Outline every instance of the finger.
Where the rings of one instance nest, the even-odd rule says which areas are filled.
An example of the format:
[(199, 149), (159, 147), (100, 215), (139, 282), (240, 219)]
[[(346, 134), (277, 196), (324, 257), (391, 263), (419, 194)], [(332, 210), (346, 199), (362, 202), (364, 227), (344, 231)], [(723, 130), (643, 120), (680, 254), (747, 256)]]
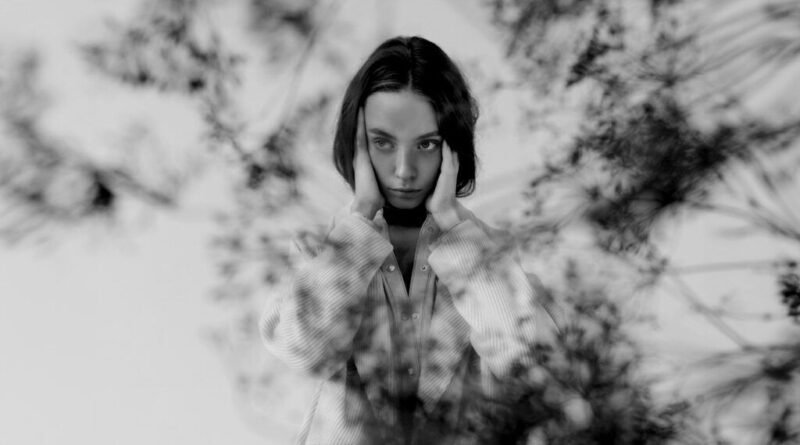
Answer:
[(446, 167), (444, 168), (449, 168), (452, 162), (452, 153), (449, 146), (446, 141), (443, 141), (442, 152), (442, 164)]
[(356, 143), (356, 148), (357, 152), (366, 151), (366, 143), (365, 126), (363, 108), (359, 108), (357, 120)]
[(445, 164), (449, 170), (453, 170), (452, 171), (457, 173), (459, 164), (457, 155), (450, 147), (446, 142), (443, 142), (443, 164)]

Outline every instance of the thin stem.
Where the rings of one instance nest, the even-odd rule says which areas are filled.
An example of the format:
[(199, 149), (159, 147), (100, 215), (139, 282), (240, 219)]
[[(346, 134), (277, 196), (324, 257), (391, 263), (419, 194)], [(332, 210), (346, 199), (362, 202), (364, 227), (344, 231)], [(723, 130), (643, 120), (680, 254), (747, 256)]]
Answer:
[(730, 216), (745, 220), (751, 223), (762, 226), (778, 234), (800, 242), (800, 232), (788, 227), (781, 226), (779, 223), (772, 221), (762, 215), (749, 212), (735, 207), (718, 204), (712, 204), (688, 200), (687, 204), (697, 209), (711, 211)]
[(726, 323), (710, 308), (704, 304), (696, 293), (686, 283), (682, 278), (672, 275), (672, 279), (682, 291), (681, 293), (693, 309), (697, 310), (707, 321), (721, 333), (735, 343), (740, 349), (748, 351), (754, 347), (743, 337)]
[(753, 163), (758, 170), (759, 178), (772, 193), (776, 201), (788, 220), (796, 226), (800, 226), (800, 221), (786, 200), (785, 200), (780, 188), (775, 183), (766, 168), (760, 154), (754, 152), (752, 159)]
[(285, 126), (286, 122), (294, 107), (303, 72), (309, 60), (315, 45), (318, 41), (323, 29), (323, 24), (328, 24), (333, 22), (338, 8), (341, 7), (342, 0), (331, 0), (323, 14), (324, 20), (320, 20), (311, 31), (305, 46), (293, 70), (293, 74), (283, 103), (281, 109), (280, 127)]
[(664, 271), (669, 274), (684, 275), (702, 273), (727, 271), (740, 269), (757, 268), (773, 268), (783, 263), (783, 261), (775, 260), (757, 260), (753, 261), (725, 262), (701, 264), (687, 266), (669, 267)]

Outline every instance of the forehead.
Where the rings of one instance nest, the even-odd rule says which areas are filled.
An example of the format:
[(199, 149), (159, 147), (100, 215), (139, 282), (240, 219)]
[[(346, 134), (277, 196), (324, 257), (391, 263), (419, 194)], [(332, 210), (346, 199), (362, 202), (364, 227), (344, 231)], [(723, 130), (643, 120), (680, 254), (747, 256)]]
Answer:
[(400, 137), (412, 137), (422, 134), (437, 131), (438, 129), (435, 111), (426, 98), (409, 90), (394, 92), (380, 92), (374, 93), (368, 97), (365, 103), (365, 118), (367, 129), (379, 129)]

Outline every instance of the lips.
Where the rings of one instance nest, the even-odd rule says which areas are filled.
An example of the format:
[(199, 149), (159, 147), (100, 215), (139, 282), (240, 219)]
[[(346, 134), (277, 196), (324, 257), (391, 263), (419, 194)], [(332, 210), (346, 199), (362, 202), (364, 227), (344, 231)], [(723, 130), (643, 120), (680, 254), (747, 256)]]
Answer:
[(421, 191), (420, 189), (402, 188), (389, 188), (389, 191), (393, 194), (400, 197), (411, 197), (417, 194)]
[(419, 192), (420, 190), (421, 189), (401, 188), (391, 188), (388, 190), (398, 193), (410, 194)]

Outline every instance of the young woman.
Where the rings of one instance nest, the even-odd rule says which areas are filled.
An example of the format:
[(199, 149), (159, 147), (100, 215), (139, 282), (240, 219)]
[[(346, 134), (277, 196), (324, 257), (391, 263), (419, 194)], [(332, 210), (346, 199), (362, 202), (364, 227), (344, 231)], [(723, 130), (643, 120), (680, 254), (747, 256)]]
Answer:
[(531, 327), (533, 290), (519, 264), (511, 256), (503, 235), (485, 225), (457, 201), (474, 190), (476, 159), (473, 134), (478, 111), (461, 72), (438, 46), (420, 37), (397, 37), (384, 42), (373, 52), (349, 84), (344, 97), (333, 146), (334, 165), (354, 191), (353, 203), (335, 217), (325, 241), (317, 246), (304, 246), (310, 261), (295, 274), (291, 291), (266, 309), (261, 322), (261, 332), (269, 350), (293, 368), (317, 377), (320, 383), (311, 411), (307, 416), (298, 442), (308, 444), (385, 444), (495, 443), (498, 437), (485, 407), (502, 402), (504, 384), (523, 368), (533, 339)]

